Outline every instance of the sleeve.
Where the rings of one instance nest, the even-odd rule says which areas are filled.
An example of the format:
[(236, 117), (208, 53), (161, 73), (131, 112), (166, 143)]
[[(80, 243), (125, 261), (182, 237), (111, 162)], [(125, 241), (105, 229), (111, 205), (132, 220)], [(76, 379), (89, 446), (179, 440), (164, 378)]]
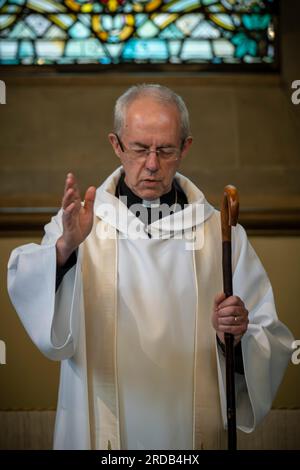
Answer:
[(62, 282), (64, 277), (69, 270), (76, 264), (77, 260), (76, 251), (74, 251), (63, 266), (57, 266), (56, 269), (56, 286), (55, 291), (57, 291), (59, 287)]
[[(272, 288), (267, 275), (259, 259), (248, 240), (244, 229), (239, 225), (233, 229), (232, 245), (233, 249), (232, 261), (233, 269), (233, 293), (241, 298), (249, 312), (249, 322), (248, 329), (241, 341), (244, 370), (244, 375), (235, 374), (236, 388), (237, 425), (239, 429), (245, 432), (252, 432), (269, 411), (288, 364), (291, 358), (293, 337), (290, 331), (277, 317)], [(225, 376), (225, 359), (219, 356), (223, 387), (223, 393), (221, 393), (221, 400), (224, 423), (226, 423)]]
[(18, 247), (11, 254), (8, 264), (8, 293), (24, 327), (33, 342), (45, 356), (53, 360), (60, 360), (69, 358), (74, 354), (78, 335), (79, 322), (78, 318), (82, 304), (81, 293), (81, 271), (79, 262), (66, 273), (62, 282), (56, 294), (56, 242), (62, 233), (61, 211), (57, 214), (45, 228), (45, 234), (41, 244), (29, 244)]
[[(241, 342), (239, 342), (234, 348), (234, 369), (236, 373), (241, 374), (243, 375), (244, 373), (243, 359), (242, 355)], [(226, 357), (226, 352), (225, 343), (224, 345), (216, 334), (217, 344), (220, 349), (222, 354)]]

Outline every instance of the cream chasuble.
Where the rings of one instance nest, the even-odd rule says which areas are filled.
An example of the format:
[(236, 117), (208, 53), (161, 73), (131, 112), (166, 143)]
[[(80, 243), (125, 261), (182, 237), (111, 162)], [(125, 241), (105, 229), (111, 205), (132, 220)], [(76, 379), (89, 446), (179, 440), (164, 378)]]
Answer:
[[(216, 267), (220, 269), (220, 247), (213, 245), (219, 240), (207, 240), (202, 247), (204, 206), (200, 191), (186, 193), (188, 198), (200, 205), (194, 208), (202, 213), (196, 217), (189, 208), (151, 224), (147, 229), (152, 234), (152, 238), (136, 239), (136, 232), (145, 234), (145, 226), (140, 220), (135, 218), (125, 205), (114, 197), (115, 185), (114, 180), (99, 208), (100, 212), (96, 214), (93, 231), (84, 244), (83, 259), (83, 277), (87, 335), (87, 356), (91, 422), (94, 448), (106, 448), (109, 440), (113, 448), (138, 449), (177, 449), (210, 448), (219, 444), (215, 441), (221, 430), (221, 414), (219, 405), (215, 333), (211, 324), (211, 314), (214, 295), (222, 289), (221, 273), (216, 274)], [(118, 220), (104, 210), (110, 202), (122, 214)], [(128, 237), (124, 233), (124, 220), (129, 217)], [(205, 210), (206, 217), (213, 216), (213, 212), (207, 204)], [(173, 238), (182, 234), (182, 228), (188, 233), (185, 239)], [(123, 236), (118, 237), (113, 225), (117, 226)], [(196, 233), (198, 237), (194, 244), (190, 240)], [(197, 221), (200, 226), (193, 230)]]

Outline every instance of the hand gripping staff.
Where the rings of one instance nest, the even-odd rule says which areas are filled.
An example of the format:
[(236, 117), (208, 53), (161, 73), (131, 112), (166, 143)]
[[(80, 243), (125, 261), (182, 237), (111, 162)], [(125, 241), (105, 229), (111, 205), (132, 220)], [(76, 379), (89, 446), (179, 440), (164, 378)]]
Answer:
[[(223, 279), (223, 287), (226, 298), (233, 295), (232, 280), (231, 238), (231, 227), (237, 224), (239, 209), (239, 203), (237, 189), (233, 186), (227, 185), (224, 189), (221, 211), (222, 243), (222, 257)], [(237, 445), (236, 428), (236, 416), (235, 393), (234, 358), (234, 336), (230, 333), (224, 333), (225, 342), (226, 362), (226, 390), (227, 412), (228, 436), (228, 450), (236, 450)]]

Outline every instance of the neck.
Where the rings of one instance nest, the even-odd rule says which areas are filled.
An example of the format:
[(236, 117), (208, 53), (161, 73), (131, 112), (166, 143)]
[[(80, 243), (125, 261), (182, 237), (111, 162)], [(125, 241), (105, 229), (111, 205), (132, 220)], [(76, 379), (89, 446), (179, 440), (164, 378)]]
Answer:
[(161, 194), (157, 196), (149, 198), (146, 198), (136, 192), (134, 188), (129, 184), (127, 180), (126, 175), (125, 176), (121, 177), (124, 183), (130, 192), (131, 191), (134, 195), (134, 196), (138, 198), (142, 201), (143, 200), (152, 201), (156, 201), (156, 200), (161, 198), (166, 195), (172, 190), (173, 182), (171, 182), (171, 183), (167, 190), (165, 191)]

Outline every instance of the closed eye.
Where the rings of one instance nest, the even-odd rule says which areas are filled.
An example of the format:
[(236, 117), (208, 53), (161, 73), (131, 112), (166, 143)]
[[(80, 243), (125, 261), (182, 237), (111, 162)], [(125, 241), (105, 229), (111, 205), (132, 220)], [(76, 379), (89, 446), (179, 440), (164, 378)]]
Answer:
[(140, 154), (144, 153), (148, 151), (148, 148), (135, 148), (131, 149), (132, 151), (138, 154)]
[(175, 148), (171, 147), (161, 147), (157, 148), (158, 151), (168, 154), (173, 153), (175, 150)]

